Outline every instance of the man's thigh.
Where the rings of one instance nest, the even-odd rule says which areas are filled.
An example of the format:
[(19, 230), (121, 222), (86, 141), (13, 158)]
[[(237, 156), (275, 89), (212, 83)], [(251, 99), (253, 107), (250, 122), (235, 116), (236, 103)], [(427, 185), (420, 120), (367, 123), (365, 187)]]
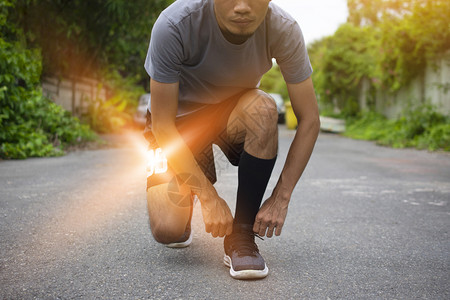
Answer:
[[(238, 102), (242, 93), (217, 104), (208, 105), (197, 111), (185, 116), (176, 119), (176, 126), (182, 137), (193, 154), (197, 162), (207, 178), (214, 184), (216, 180), (216, 176), (212, 146), (213, 143), (219, 146), (233, 165), (237, 165), (240, 154), (243, 148), (243, 143), (234, 143), (234, 139), (230, 139), (227, 128), (230, 116)], [(152, 186), (173, 181), (175, 176), (169, 165), (167, 172), (163, 174), (154, 174), (147, 178), (147, 189)], [(151, 131), (151, 116), (148, 112), (146, 129), (144, 134), (149, 143), (149, 149), (155, 149), (159, 148), (156, 140)]]

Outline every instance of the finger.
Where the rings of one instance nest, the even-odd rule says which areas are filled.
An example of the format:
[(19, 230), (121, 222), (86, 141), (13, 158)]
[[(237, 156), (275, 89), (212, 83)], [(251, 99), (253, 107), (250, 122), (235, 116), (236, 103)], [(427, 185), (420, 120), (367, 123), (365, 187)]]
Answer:
[(218, 227), (219, 225), (218, 232), (219, 233), (218, 236), (220, 237), (224, 237), (224, 236), (226, 232), (226, 224), (219, 224)]
[(259, 233), (260, 225), (261, 222), (260, 221), (258, 218), (256, 218), (253, 226), (253, 232), (258, 233)]
[(265, 235), (267, 227), (267, 224), (263, 222), (261, 222), (259, 229), (258, 236), (259, 234), (262, 238)]
[(284, 224), (280, 224), (276, 226), (275, 236), (276, 234), (276, 236), (280, 236), (281, 234), (282, 229), (283, 225)]
[(233, 222), (229, 222), (227, 225), (226, 230), (226, 235), (231, 235), (233, 230)]
[(206, 223), (205, 224), (205, 230), (207, 233), (211, 233), (211, 225)]
[(266, 235), (269, 239), (270, 238), (274, 235), (273, 234), (275, 227), (274, 225), (270, 225), (268, 228)]
[(211, 233), (214, 238), (217, 237), (219, 232), (218, 231), (218, 226), (219, 226), (218, 224), (214, 224), (212, 229)]
[(230, 213), (226, 215), (225, 220), (226, 220), (224, 224), (222, 224), (222, 228), (224, 232), (224, 236), (227, 235), (231, 235), (233, 230), (233, 222), (234, 220), (230, 211)]

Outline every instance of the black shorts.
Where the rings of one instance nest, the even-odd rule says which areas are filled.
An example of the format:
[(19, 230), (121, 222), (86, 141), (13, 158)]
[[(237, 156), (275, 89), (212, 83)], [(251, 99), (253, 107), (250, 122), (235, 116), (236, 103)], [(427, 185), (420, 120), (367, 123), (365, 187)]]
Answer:
[[(244, 92), (243, 92), (218, 104), (206, 105), (199, 110), (187, 115), (176, 118), (176, 126), (181, 135), (193, 154), (199, 166), (211, 183), (215, 183), (217, 179), (212, 144), (218, 145), (232, 165), (237, 166), (244, 147), (243, 143), (234, 143), (227, 133), (227, 125), (229, 117), (235, 106)], [(163, 174), (153, 174), (147, 178), (147, 189), (155, 185), (169, 182), (176, 176), (169, 166), (168, 171)], [(147, 123), (143, 134), (149, 143), (149, 149), (155, 149), (159, 147), (153, 134), (151, 128), (151, 115), (147, 110)]]

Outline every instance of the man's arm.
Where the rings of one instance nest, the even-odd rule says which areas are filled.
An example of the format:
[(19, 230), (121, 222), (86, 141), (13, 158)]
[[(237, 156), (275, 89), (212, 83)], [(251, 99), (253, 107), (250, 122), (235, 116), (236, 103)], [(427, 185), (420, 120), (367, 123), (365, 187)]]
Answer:
[(271, 196), (262, 205), (256, 217), (253, 230), (263, 237), (267, 230), (267, 237), (271, 237), (276, 227), (275, 235), (279, 236), (283, 227), (292, 193), (308, 162), (314, 147), (320, 128), (320, 122), (317, 102), (311, 78), (300, 83), (294, 84), (287, 84), (289, 94), (294, 112), (299, 123), (294, 139), (289, 150), (285, 164), (276, 186)]
[(201, 203), (206, 232), (210, 232), (214, 237), (228, 235), (232, 233), (232, 224), (233, 220), (230, 209), (224, 200), (220, 198), (215, 189), (199, 167), (192, 153), (182, 138), (175, 125), (175, 121), (178, 105), (178, 99), (179, 83), (166, 84), (151, 80), (150, 84), (152, 97), (151, 106), (152, 126), (152, 130), (158, 144), (164, 151), (167, 156), (169, 164), (176, 174), (189, 173), (196, 177), (201, 183), (201, 190), (194, 191), (197, 195)]

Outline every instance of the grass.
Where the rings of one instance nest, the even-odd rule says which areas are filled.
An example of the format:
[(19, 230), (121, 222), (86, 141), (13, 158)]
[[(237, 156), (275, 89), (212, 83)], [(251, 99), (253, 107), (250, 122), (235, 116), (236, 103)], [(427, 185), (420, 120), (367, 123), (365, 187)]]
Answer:
[(396, 148), (402, 148), (411, 147), (433, 151), (439, 150), (450, 151), (450, 117), (440, 114), (431, 105), (422, 105), (418, 107), (404, 111), (401, 117), (395, 120), (389, 120), (380, 114), (372, 112), (366, 112), (356, 117), (347, 119), (346, 131), (344, 135), (351, 138), (358, 139), (375, 141), (379, 144)]

